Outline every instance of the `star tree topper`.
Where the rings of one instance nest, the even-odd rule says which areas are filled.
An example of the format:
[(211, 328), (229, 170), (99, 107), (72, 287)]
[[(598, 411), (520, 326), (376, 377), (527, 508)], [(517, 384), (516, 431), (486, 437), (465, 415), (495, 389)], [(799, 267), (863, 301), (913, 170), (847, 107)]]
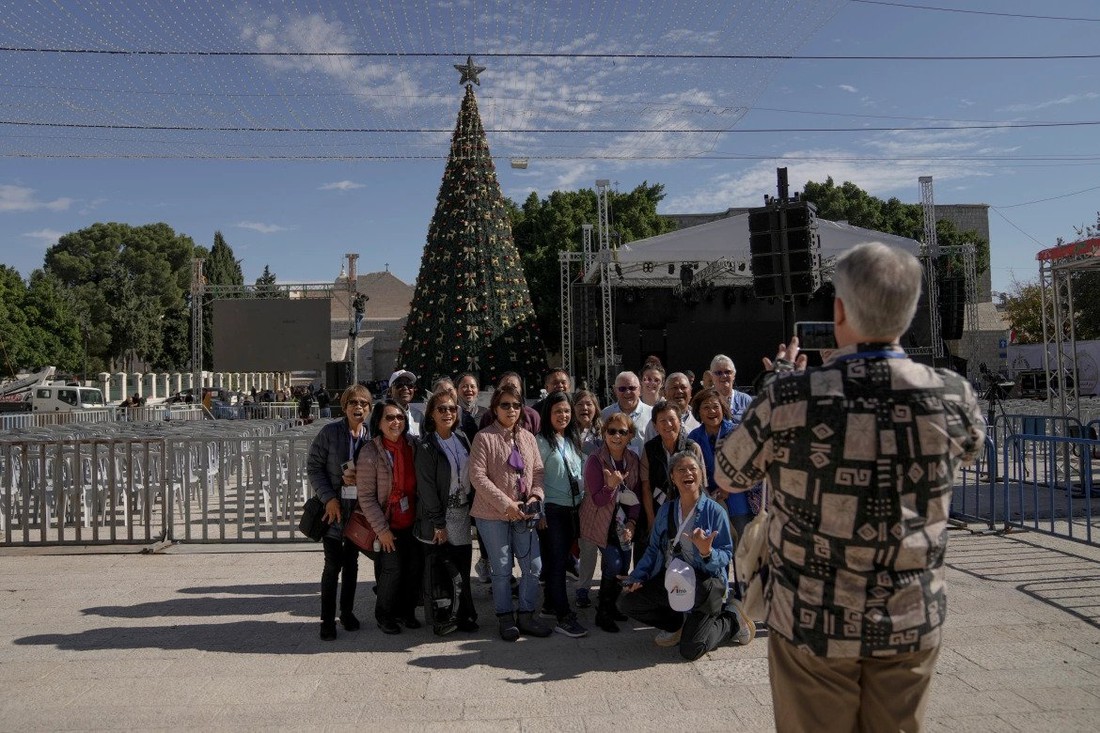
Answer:
[(480, 86), (480, 82), (478, 76), (481, 72), (485, 71), (485, 67), (476, 66), (472, 60), (472, 56), (468, 56), (467, 61), (465, 65), (454, 65), (454, 68), (462, 74), (460, 84), (465, 84), (472, 83)]

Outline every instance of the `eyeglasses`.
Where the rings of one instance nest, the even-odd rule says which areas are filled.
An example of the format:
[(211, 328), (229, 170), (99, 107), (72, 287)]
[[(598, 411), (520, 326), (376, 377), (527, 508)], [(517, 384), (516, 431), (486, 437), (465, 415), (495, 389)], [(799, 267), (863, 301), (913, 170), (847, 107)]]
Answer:
[(519, 410), (523, 407), (520, 403), (512, 402), (500, 402), (498, 405), (499, 408), (506, 410)]
[(638, 390), (638, 385), (631, 385), (629, 386), (618, 386), (617, 391), (621, 393), (633, 392)]
[(607, 428), (605, 432), (610, 436), (625, 436), (629, 435), (630, 431), (625, 429)]
[(435, 408), (437, 412), (452, 413), (457, 413), (458, 409), (457, 406), (451, 405), (440, 405)]
[(349, 399), (347, 405), (351, 407), (356, 406), (365, 407), (369, 407), (371, 404), (369, 400)]
[(384, 415), (384, 419), (388, 422), (402, 422), (406, 420), (405, 414), (391, 414), (393, 413)]
[(715, 376), (732, 376), (735, 372), (731, 370), (715, 370), (711, 373)]

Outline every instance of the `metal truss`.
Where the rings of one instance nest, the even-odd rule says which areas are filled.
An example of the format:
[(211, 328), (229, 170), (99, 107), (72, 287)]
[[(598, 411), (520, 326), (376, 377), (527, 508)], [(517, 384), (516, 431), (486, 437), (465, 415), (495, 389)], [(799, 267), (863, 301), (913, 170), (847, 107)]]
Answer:
[[(572, 376), (574, 375), (573, 330), (574, 330), (573, 289), (575, 279), (576, 265), (584, 262), (585, 253), (565, 251), (559, 253), (560, 277), (560, 295), (562, 367)], [(589, 240), (591, 229), (590, 225), (584, 225), (588, 228)]]
[(923, 176), (919, 179), (924, 228), (924, 262), (928, 296), (930, 327), (931, 353), (936, 358), (942, 358), (944, 354), (939, 307), (939, 296), (938, 275), (936, 265), (939, 259), (940, 253), (936, 228), (935, 209), (933, 191), (933, 180), (931, 176)]

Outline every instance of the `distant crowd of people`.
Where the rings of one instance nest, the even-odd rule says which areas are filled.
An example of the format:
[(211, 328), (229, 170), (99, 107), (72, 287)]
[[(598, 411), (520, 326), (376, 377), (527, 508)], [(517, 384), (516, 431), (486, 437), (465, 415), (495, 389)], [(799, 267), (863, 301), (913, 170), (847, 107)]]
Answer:
[[(767, 522), (767, 613), (770, 674), (779, 730), (914, 730), (920, 727), (946, 609), (943, 570), (948, 508), (955, 473), (978, 456), (986, 430), (972, 388), (961, 375), (912, 362), (898, 344), (915, 312), (922, 274), (916, 258), (877, 243), (855, 248), (838, 258), (834, 277), (836, 350), (825, 354), (823, 366), (809, 369), (795, 339), (779, 346), (753, 396), (736, 388), (736, 365), (718, 353), (700, 380), (686, 370), (668, 372), (656, 358), (617, 376), (609, 406), (557, 368), (544, 375), (545, 398), (527, 406), (519, 374), (505, 373), (494, 386), (488, 406), (479, 405), (480, 384), (473, 373), (434, 379), (422, 411), (413, 405), (420, 379), (408, 370), (397, 370), (378, 399), (363, 385), (351, 386), (339, 398), (343, 418), (324, 424), (311, 446), (307, 467), (310, 483), (325, 508), (320, 639), (362, 627), (355, 611), (358, 558), (362, 551), (375, 563), (374, 622), (384, 634), (399, 634), (428, 624), (437, 635), (478, 632), (480, 625), (470, 586), (473, 573), (489, 578), (497, 634), (502, 640), (590, 633), (577, 611), (591, 607), (596, 562), (601, 566), (593, 624), (607, 634), (629, 621), (656, 629), (655, 642), (693, 661), (724, 643), (749, 644), (757, 629), (740, 604), (730, 569), (739, 540), (755, 517)], [(371, 547), (357, 547), (344, 530), (360, 521), (377, 537)], [(569, 574), (577, 576), (575, 593), (568, 593)]]

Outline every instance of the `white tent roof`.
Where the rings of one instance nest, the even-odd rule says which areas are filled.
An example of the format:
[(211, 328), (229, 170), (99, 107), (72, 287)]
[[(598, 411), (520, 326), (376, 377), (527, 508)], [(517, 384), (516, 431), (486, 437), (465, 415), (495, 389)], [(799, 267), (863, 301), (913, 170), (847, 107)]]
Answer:
[[(670, 286), (679, 283), (678, 264), (690, 263), (697, 273), (708, 265), (726, 258), (727, 262), (711, 279), (717, 284), (746, 284), (751, 283), (748, 214), (741, 214), (700, 225), (692, 226), (650, 238), (635, 241), (620, 247), (612, 257), (622, 275), (619, 283), (623, 286)], [(921, 245), (915, 240), (854, 226), (844, 223), (817, 219), (821, 258), (825, 269), (831, 272), (831, 263), (842, 252), (858, 244), (877, 241), (917, 254)], [(675, 272), (668, 272), (670, 263)]]

